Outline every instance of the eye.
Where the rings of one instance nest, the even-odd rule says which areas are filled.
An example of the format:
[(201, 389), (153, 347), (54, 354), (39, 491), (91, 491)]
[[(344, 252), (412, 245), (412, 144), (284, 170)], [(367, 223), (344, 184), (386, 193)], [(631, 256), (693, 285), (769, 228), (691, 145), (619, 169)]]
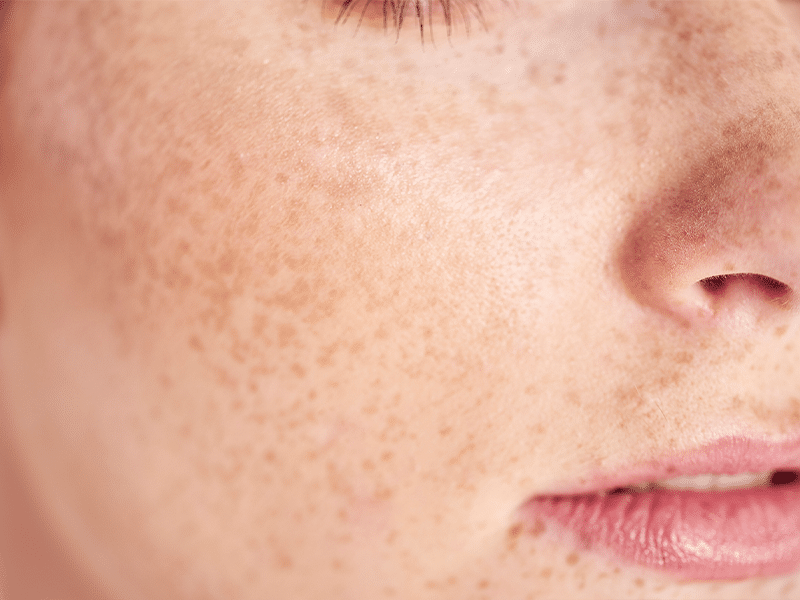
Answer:
[[(386, 32), (393, 32), (397, 38), (403, 28), (412, 27), (418, 29), (421, 42), (425, 42), (426, 37), (433, 40), (434, 30), (443, 29), (448, 39), (458, 29), (468, 34), (475, 26), (486, 29), (487, 24), (484, 5), (488, 0), (323, 0), (323, 13), (325, 17), (331, 19), (338, 25), (350, 24), (355, 27), (356, 31), (363, 27), (382, 29)], [(502, 4), (507, 5), (509, 0), (499, 0)]]

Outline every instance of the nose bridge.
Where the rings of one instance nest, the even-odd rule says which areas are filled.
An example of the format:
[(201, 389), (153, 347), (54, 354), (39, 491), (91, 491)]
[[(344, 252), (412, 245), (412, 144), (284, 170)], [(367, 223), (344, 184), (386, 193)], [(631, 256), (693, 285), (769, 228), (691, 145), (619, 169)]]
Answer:
[[(697, 80), (696, 93), (685, 92), (679, 130), (673, 150), (663, 154), (665, 161), (664, 176), (647, 191), (638, 214), (631, 220), (619, 253), (620, 274), (629, 292), (639, 302), (680, 318), (706, 318), (725, 308), (775, 315), (775, 289), (782, 289), (779, 307), (797, 306), (800, 295), (800, 53), (795, 36), (782, 20), (777, 2), (670, 2), (663, 7), (670, 17), (669, 56), (673, 84), (688, 85), (683, 67)], [(751, 286), (738, 286), (735, 301), (703, 283), (731, 275), (750, 277)], [(782, 287), (764, 291), (763, 281), (770, 281)]]

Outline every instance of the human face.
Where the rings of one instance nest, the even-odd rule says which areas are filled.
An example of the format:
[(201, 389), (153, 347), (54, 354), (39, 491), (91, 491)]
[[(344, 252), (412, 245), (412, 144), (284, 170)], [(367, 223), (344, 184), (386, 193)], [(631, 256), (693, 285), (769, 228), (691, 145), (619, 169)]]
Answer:
[[(758, 563), (749, 546), (720, 570), (662, 567), (562, 522), (534, 498), (598, 491), (685, 474), (799, 469), (800, 383), (796, 290), (800, 289), (800, 22), (795, 5), (772, 2), (481, 2), (485, 26), (455, 10), (449, 39), (442, 9), (430, 11), (422, 42), (413, 10), (398, 35), (375, 7), (336, 25), (338, 2), (269, 0), (219, 3), (17, 3), (6, 22), (0, 128), (1, 396), (12, 436), (9, 447), (59, 541), (108, 597), (129, 600), (417, 598), (778, 598), (798, 594), (796, 549)], [(766, 523), (798, 532), (797, 492), (789, 486), (789, 517)], [(709, 542), (712, 556), (730, 551), (728, 538)], [(766, 486), (765, 511), (782, 508)], [(733, 505), (716, 495), (710, 513)], [(619, 531), (648, 532), (623, 520)], [(686, 516), (692, 540), (702, 527)], [(739, 449), (760, 447), (757, 460)]]

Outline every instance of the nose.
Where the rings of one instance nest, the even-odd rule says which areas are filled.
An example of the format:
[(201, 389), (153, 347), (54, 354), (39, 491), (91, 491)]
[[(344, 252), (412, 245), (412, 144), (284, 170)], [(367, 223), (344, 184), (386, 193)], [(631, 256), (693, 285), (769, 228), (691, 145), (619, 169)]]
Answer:
[(703, 45), (716, 51), (696, 52), (690, 45), (676, 48), (675, 61), (693, 60), (693, 71), (717, 82), (717, 95), (698, 94), (690, 110), (683, 110), (690, 125), (682, 129), (673, 154), (665, 153), (665, 175), (651, 186), (624, 234), (618, 257), (619, 273), (629, 294), (644, 307), (659, 312), (684, 325), (750, 329), (793, 318), (800, 303), (800, 63), (797, 36), (782, 18), (778, 3), (695, 3), (675, 15), (676, 27), (698, 18), (704, 22)]

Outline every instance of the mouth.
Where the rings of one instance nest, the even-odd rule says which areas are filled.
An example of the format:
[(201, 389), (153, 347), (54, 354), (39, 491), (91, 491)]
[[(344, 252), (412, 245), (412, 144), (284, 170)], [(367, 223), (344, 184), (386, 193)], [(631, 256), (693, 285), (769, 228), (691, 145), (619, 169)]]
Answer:
[(626, 487), (619, 487), (599, 492), (603, 494), (610, 494), (641, 493), (660, 490), (709, 492), (720, 492), (733, 490), (759, 488), (770, 486), (780, 486), (794, 484), (800, 476), (800, 471), (788, 470), (754, 472), (756, 473), (718, 474), (685, 475), (659, 481), (637, 483)]
[(551, 523), (575, 545), (582, 549), (598, 552), (625, 563), (647, 567), (685, 579), (702, 580), (730, 580), (788, 574), (800, 569), (800, 443), (778, 444), (735, 438), (728, 438), (694, 452), (628, 469), (625, 475), (597, 475), (588, 489), (533, 497), (520, 508), (520, 520), (533, 531), (540, 530), (542, 522)]

